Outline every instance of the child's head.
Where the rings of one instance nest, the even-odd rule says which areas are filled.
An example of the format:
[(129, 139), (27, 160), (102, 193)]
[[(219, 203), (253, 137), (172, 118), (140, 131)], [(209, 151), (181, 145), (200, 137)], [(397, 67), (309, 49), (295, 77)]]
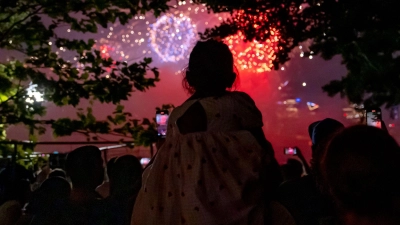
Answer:
[(215, 40), (211, 40), (197, 42), (190, 55), (189, 64), (184, 79), (184, 86), (190, 94), (195, 92), (195, 91), (211, 93), (219, 93), (233, 86), (236, 78), (236, 74), (234, 70), (233, 56), (226, 44)]

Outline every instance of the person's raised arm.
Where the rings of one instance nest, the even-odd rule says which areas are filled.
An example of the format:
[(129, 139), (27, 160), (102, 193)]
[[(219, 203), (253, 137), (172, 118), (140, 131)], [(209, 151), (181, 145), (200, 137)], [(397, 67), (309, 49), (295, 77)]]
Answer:
[(308, 175), (311, 174), (311, 169), (307, 161), (303, 155), (301, 150), (299, 149), (301, 148), (296, 147), (297, 151), (297, 156), (301, 161), (305, 169), (305, 171)]

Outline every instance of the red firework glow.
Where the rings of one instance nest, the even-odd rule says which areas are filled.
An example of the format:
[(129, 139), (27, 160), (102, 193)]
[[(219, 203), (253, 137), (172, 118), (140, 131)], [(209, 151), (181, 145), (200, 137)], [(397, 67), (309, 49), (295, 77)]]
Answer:
[(277, 43), (279, 40), (279, 35), (277, 31), (273, 32), (271, 30), (271, 38), (265, 41), (265, 43), (261, 43), (255, 40), (248, 42), (244, 42), (245, 38), (243, 34), (240, 31), (238, 34), (225, 38), (225, 42), (229, 47), (233, 54), (237, 65), (239, 70), (260, 73), (270, 71), (273, 66), (273, 61), (276, 57), (275, 52), (277, 49)]
[(239, 70), (257, 73), (269, 71), (273, 68), (273, 62), (276, 58), (275, 53), (278, 52), (278, 45), (280, 41), (280, 35), (278, 29), (269, 26), (269, 31), (261, 33), (260, 27), (265, 27), (268, 20), (267, 13), (258, 13), (258, 16), (248, 14), (241, 10), (234, 17), (234, 21), (241, 27), (246, 30), (250, 29), (256, 33), (257, 33), (261, 41), (254, 40), (246, 42), (246, 38), (240, 31), (238, 34), (230, 36), (224, 39), (227, 45), (228, 45), (232, 52)]
[[(103, 44), (98, 47), (98, 50), (99, 48), (101, 58), (106, 59), (113, 58), (113, 56), (115, 57), (116, 48), (111, 46), (107, 44)], [(116, 61), (114, 59), (113, 64), (115, 64), (110, 67), (106, 68), (106, 70), (108, 73), (111, 72), (111, 69), (115, 68)], [(118, 59), (116, 60), (121, 60), (124, 59), (120, 56), (119, 58), (117, 54)], [(120, 53), (119, 51), (118, 53)], [(123, 55), (123, 52), (122, 53)]]
[(99, 46), (100, 54), (102, 58), (107, 59), (111, 57), (110, 54), (112, 52), (115, 50), (114, 48), (108, 45), (104, 44)]

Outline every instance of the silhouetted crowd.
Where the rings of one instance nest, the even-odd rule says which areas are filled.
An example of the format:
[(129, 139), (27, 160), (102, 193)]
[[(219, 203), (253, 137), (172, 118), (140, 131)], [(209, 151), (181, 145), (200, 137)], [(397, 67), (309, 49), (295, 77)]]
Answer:
[[(271, 219), (264, 224), (296, 224), (300, 225), (343, 224), (399, 224), (400, 185), (398, 179), (400, 168), (398, 161), (400, 154), (399, 146), (385, 130), (367, 126), (357, 126), (346, 128), (336, 120), (326, 119), (310, 125), (309, 131), (312, 142), (312, 151), (311, 168), (306, 168), (308, 164), (300, 155), (299, 160), (292, 158), (285, 164), (281, 165), (282, 183), (277, 187), (270, 200), (267, 215)], [(126, 155), (108, 160), (106, 168), (108, 181), (103, 183), (104, 173), (103, 162), (99, 148), (92, 146), (83, 146), (69, 153), (66, 161), (65, 170), (55, 169), (47, 172), (44, 178), (37, 176), (37, 180), (43, 179), (40, 184), (31, 182), (32, 176), (27, 170), (20, 166), (3, 168), (0, 174), (0, 225), (53, 224), (65, 225), (80, 224), (130, 224), (134, 203), (142, 184), (142, 166), (137, 158), (131, 155)], [(30, 191), (36, 186), (36, 190)]]
[(190, 55), (188, 67), (185, 71), (184, 86), (191, 97), (172, 111), (168, 121), (168, 129), (164, 143), (144, 170), (138, 159), (130, 155), (113, 158), (106, 163), (108, 181), (104, 182), (104, 163), (99, 149), (94, 146), (84, 146), (69, 152), (65, 164), (65, 170), (45, 168), (32, 180), (32, 174), (21, 166), (11, 165), (0, 171), (0, 225), (109, 225), (180, 225), (249, 225), (356, 225), (391, 225), (400, 224), (400, 147), (386, 130), (364, 125), (359, 125), (346, 128), (340, 122), (329, 118), (309, 124), (308, 130), (312, 144), (312, 158), (309, 165), (299, 149), (295, 149), (298, 160), (293, 158), (280, 167), (275, 159), (273, 147), (264, 135), (262, 115), (251, 98), (243, 92), (232, 91), (237, 77), (233, 62), (233, 57), (227, 45), (214, 39), (197, 43)]
[[(142, 166), (137, 158), (131, 155), (127, 155), (110, 159), (107, 164), (107, 173), (108, 181), (104, 183), (104, 168), (100, 150), (94, 146), (83, 146), (69, 153), (65, 166), (65, 171), (61, 169), (54, 169), (47, 173), (44, 167), (41, 174), (46, 174), (44, 180), (40, 183), (35, 182), (30, 185), (31, 174), (22, 166), (10, 166), (2, 170), (0, 176), (1, 188), (0, 205), (0, 224), (63, 224), (67, 225), (76, 224), (130, 224), (130, 219), (136, 196), (141, 186)], [(38, 185), (36, 191), (31, 189)], [(40, 180), (41, 176), (37, 176), (36, 180)]]

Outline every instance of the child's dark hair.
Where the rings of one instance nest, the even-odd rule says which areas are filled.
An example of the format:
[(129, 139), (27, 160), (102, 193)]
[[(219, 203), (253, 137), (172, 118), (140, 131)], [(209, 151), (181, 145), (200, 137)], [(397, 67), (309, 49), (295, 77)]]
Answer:
[(222, 42), (210, 39), (211, 40), (197, 42), (190, 55), (189, 64), (184, 74), (183, 86), (190, 95), (197, 91), (209, 93), (219, 93), (223, 92), (227, 89), (230, 89), (234, 85), (237, 75), (235, 71), (233, 60), (233, 56), (228, 46)]

